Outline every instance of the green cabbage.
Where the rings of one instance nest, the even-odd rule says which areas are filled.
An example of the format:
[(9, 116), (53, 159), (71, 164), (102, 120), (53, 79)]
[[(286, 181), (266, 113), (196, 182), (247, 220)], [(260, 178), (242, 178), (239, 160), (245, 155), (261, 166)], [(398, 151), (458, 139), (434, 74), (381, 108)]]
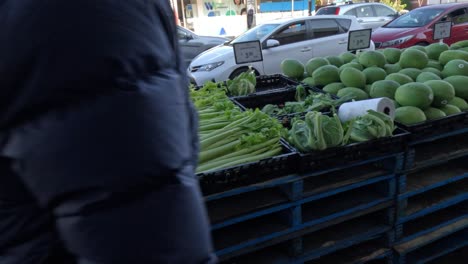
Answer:
[(288, 134), (288, 141), (301, 151), (320, 150), (341, 145), (343, 141), (344, 131), (340, 121), (337, 115), (328, 116), (316, 111), (311, 111), (306, 114), (304, 120), (294, 119), (292, 126)]
[(232, 80), (228, 80), (226, 81), (227, 89), (230, 95), (235, 96), (242, 96), (250, 94), (255, 92), (256, 90), (256, 77), (255, 72), (252, 68), (249, 71), (243, 72), (237, 76)]
[(362, 142), (383, 137), (392, 136), (395, 129), (393, 120), (387, 115), (383, 113), (377, 112), (370, 109), (367, 114), (356, 118), (352, 120), (352, 124), (348, 124), (346, 128), (350, 130), (349, 135), (350, 140), (354, 142)]

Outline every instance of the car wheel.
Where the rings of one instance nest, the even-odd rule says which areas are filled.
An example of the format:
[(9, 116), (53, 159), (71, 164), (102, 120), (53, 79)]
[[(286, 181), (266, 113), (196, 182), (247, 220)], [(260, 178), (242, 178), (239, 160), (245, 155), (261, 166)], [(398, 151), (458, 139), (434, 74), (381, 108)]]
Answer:
[[(239, 68), (233, 71), (229, 77), (229, 79), (233, 79), (242, 73), (248, 71), (249, 68), (247, 67), (241, 67), (243, 68)], [(257, 77), (259, 74), (259, 73), (255, 68), (254, 70)]]

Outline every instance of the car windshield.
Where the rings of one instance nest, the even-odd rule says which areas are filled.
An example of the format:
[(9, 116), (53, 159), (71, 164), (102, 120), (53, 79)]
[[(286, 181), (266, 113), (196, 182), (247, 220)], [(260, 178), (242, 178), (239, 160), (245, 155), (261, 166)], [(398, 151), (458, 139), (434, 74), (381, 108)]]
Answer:
[(277, 28), (280, 24), (263, 24), (255, 27), (247, 31), (230, 42), (229, 44), (251, 41), (260, 40), (265, 36), (270, 33)]
[(383, 27), (390, 28), (406, 28), (421, 27), (427, 25), (443, 12), (444, 12), (444, 9), (439, 9), (431, 8), (429, 9), (416, 9), (394, 20), (385, 26)]

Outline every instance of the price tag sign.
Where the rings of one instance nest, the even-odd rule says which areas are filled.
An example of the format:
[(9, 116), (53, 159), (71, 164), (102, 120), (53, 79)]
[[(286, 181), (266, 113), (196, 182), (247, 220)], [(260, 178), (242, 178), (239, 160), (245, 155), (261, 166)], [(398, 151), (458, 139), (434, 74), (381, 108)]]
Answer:
[(434, 24), (434, 30), (433, 39), (436, 40), (447, 38), (448, 38), (451, 36), (451, 32), (452, 22), (450, 21), (447, 21), (443, 22), (439, 22)]
[(352, 51), (369, 48), (370, 46), (371, 37), (372, 29), (364, 29), (360, 30), (350, 31), (348, 37), (348, 51)]
[(261, 46), (260, 41), (256, 40), (258, 41), (253, 41), (234, 43), (233, 45), (236, 64), (240, 64), (253, 62), (262, 61), (263, 59)]

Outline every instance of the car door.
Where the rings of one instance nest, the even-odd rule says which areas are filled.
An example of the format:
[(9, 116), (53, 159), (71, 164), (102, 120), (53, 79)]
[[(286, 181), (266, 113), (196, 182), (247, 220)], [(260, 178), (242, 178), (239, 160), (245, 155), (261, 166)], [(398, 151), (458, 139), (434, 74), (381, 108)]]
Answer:
[(200, 53), (202, 52), (203, 43), (198, 39), (198, 37), (193, 34), (189, 31), (181, 28), (177, 28), (177, 34), (180, 48), (185, 61), (188, 63), (196, 56)]
[(450, 38), (444, 40), (444, 42), (450, 45), (458, 41), (464, 40), (468, 40), (468, 10), (465, 8), (460, 8), (449, 13), (445, 18), (446, 21), (451, 19), (452, 23), (452, 27), (451, 34)]
[(313, 56), (312, 51), (311, 42), (309, 41), (310, 37), (308, 33), (306, 21), (304, 19), (299, 21), (295, 21), (280, 27), (275, 31), (263, 42), (263, 46), (265, 46), (268, 40), (274, 40), (279, 42), (278, 46), (266, 48), (263, 49), (263, 69), (266, 75), (280, 73), (282, 72), (280, 66), (282, 61), (287, 58), (291, 59), (295, 59), (305, 63)]
[(357, 21), (365, 28), (374, 28), (378, 27), (379, 23), (379, 18), (375, 15), (374, 10), (371, 5), (359, 5), (352, 9), (354, 11), (349, 11), (345, 13), (346, 16), (349, 12), (349, 15), (354, 15), (354, 13), (357, 18)]
[(314, 19), (309, 21), (309, 26), (312, 37), (311, 44), (312, 49), (314, 57), (323, 57), (327, 56), (338, 55), (343, 52), (347, 51), (348, 36), (347, 32), (348, 32), (351, 25), (351, 19), (338, 18), (340, 19), (326, 18), (328, 19)]

